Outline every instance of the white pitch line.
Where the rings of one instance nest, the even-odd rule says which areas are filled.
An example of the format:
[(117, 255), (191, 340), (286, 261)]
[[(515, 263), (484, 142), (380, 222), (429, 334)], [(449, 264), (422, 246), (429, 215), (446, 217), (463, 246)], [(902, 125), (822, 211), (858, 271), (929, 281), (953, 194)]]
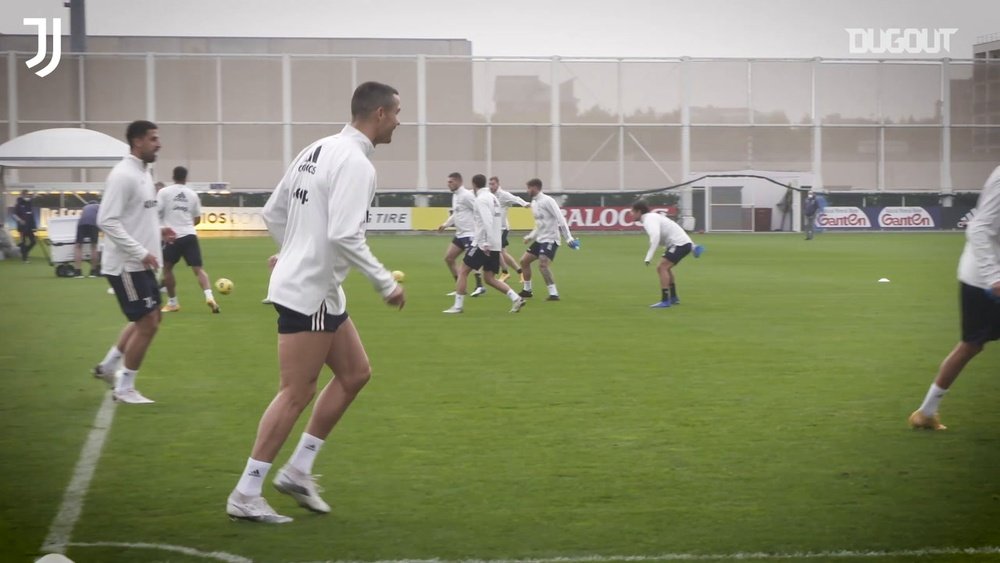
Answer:
[(75, 526), (80, 516), (86, 495), (98, 462), (102, 448), (112, 423), (116, 407), (111, 391), (108, 391), (97, 413), (94, 422), (73, 472), (71, 480), (64, 494), (59, 510), (52, 523), (41, 548), (44, 553), (64, 553)]
[(219, 551), (207, 552), (183, 546), (164, 544), (149, 543), (111, 542), (73, 542), (66, 545), (77, 547), (106, 547), (136, 549), (144, 549), (165, 551), (177, 553), (189, 556), (222, 561), (226, 563), (253, 563), (252, 560), (241, 556)]
[(628, 562), (685, 561), (738, 560), (794, 560), (798, 559), (863, 558), (874, 559), (892, 557), (922, 557), (944, 555), (1000, 555), (1000, 547), (992, 546), (974, 548), (933, 548), (887, 551), (857, 551), (845, 550), (813, 552), (776, 553), (754, 552), (741, 552), (721, 554), (667, 553), (656, 555), (619, 555), (615, 556), (589, 555), (518, 559), (405, 559), (368, 561), (354, 560), (336, 560), (314, 561), (303, 563), (609, 563), (621, 561)]

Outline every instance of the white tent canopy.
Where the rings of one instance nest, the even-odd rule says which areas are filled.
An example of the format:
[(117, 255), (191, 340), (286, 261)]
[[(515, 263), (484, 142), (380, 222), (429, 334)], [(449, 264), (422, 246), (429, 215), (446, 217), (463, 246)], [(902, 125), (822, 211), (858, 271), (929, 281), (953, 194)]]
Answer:
[(130, 150), (126, 143), (101, 132), (78, 128), (55, 128), (37, 131), (20, 136), (0, 145), (0, 167), (29, 168), (103, 168), (114, 167)]

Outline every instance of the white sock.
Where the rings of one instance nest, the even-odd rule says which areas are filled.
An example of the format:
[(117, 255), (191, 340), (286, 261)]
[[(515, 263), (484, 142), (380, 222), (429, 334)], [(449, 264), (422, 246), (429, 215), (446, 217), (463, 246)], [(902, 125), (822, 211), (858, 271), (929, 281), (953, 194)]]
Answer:
[(939, 403), (948, 390), (938, 387), (936, 383), (932, 383), (919, 410), (926, 416), (933, 416), (938, 410)]
[(214, 300), (213, 292), (212, 289), (207, 289), (203, 291), (205, 292), (204, 293), (206, 300)]
[(525, 291), (532, 291), (532, 281), (528, 280), (523, 282), (523, 287)]
[(455, 298), (454, 307), (459, 309), (463, 308), (465, 295), (456, 293)]
[(547, 288), (550, 296), (551, 295), (558, 295), (556, 284), (551, 284), (547, 286)]
[(118, 391), (123, 391), (131, 389), (134, 389), (134, 384), (138, 371), (139, 370), (130, 370), (124, 367), (118, 370), (119, 376), (115, 390)]
[(509, 299), (513, 302), (517, 302), (518, 299), (520, 299), (519, 295), (513, 289), (509, 289), (506, 295), (507, 295)]
[(177, 296), (168, 298), (168, 305), (173, 306), (177, 306), (179, 302)]
[(325, 441), (307, 433), (303, 432), (299, 442), (290, 459), (289, 464), (304, 473), (311, 474), (314, 461), (320, 449)]
[(236, 487), (237, 491), (244, 495), (251, 496), (260, 496), (262, 493), (262, 486), (270, 469), (272, 464), (248, 458), (246, 467)]
[(121, 361), (123, 354), (117, 347), (117, 345), (113, 345), (109, 350), (104, 358), (100, 363), (102, 370), (106, 371), (115, 371), (117, 368), (117, 364)]

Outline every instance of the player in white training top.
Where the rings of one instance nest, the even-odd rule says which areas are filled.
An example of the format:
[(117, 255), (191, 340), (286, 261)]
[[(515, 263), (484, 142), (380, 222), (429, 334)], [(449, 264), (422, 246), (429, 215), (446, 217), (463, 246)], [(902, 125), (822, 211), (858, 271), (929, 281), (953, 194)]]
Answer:
[(502, 220), (503, 208), (491, 190), (486, 189), (486, 177), (480, 173), (471, 178), (475, 195), (474, 232), (472, 242), (466, 253), (456, 281), (456, 292), (454, 305), (443, 313), (462, 313), (467, 287), (467, 277), (470, 272), (481, 269), (487, 284), (508, 296), (512, 303), (511, 312), (516, 314), (524, 305), (524, 300), (505, 283), (496, 278), (500, 267)]
[(685, 256), (693, 251), (696, 258), (700, 256), (703, 250), (702, 246), (694, 244), (689, 235), (676, 223), (661, 213), (651, 212), (648, 203), (640, 199), (631, 206), (633, 220), (641, 223), (649, 238), (649, 247), (644, 260), (646, 265), (649, 265), (656, 250), (662, 245), (666, 250), (657, 268), (657, 272), (661, 287), (661, 300), (649, 306), (653, 308), (668, 308), (679, 303), (673, 269)]
[(941, 364), (935, 380), (928, 391), (920, 408), (910, 415), (909, 424), (914, 428), (937, 430), (947, 429), (939, 420), (938, 409), (940, 401), (958, 377), (968, 362), (982, 351), (986, 343), (1000, 339), (1000, 167), (996, 167), (989, 177), (978, 199), (974, 215), (966, 227), (966, 242), (959, 261), (958, 272), (962, 334), (958, 343)]
[(524, 237), (525, 244), (532, 243), (520, 259), (523, 279), (523, 288), (519, 295), (526, 298), (533, 297), (531, 264), (535, 261), (539, 260), (539, 268), (549, 293), (547, 301), (559, 301), (560, 298), (551, 269), (551, 263), (554, 259), (562, 236), (566, 239), (567, 245), (574, 248), (574, 240), (560, 208), (553, 198), (542, 192), (542, 180), (535, 178), (526, 183), (528, 192), (532, 199), (531, 205), (535, 228)]
[[(448, 175), (447, 185), (452, 194), (452, 205), (448, 219), (438, 227), (438, 233), (449, 227), (455, 227), (455, 235), (447, 247), (444, 260), (454, 280), (458, 280), (458, 270), (455, 264), (457, 257), (463, 252), (467, 251), (471, 244), (474, 231), (473, 216), (475, 212), (474, 196), (472, 192), (464, 187), (462, 175), (456, 171)], [(476, 297), (486, 292), (482, 284), (481, 273), (476, 272), (476, 289), (471, 296)], [(447, 295), (455, 295), (453, 291)]]
[(280, 251), (269, 261), (273, 266), (268, 295), (278, 313), (278, 357), (280, 373), (279, 391), (261, 418), (251, 455), (237, 484), (227, 500), (227, 512), (231, 517), (271, 523), (290, 522), (291, 518), (277, 514), (262, 497), (262, 485), (274, 460), (302, 412), (316, 394), (317, 380), (325, 364), (335, 375), (317, 396), (313, 412), (289, 461), (272, 482), (279, 492), (292, 496), (301, 506), (318, 513), (328, 513), (331, 507), (319, 497), (312, 471), (313, 462), (326, 438), (370, 378), (371, 366), (360, 337), (348, 313), (342, 284), (351, 269), (361, 270), (387, 304), (400, 308), (406, 303), (403, 289), (371, 252), (366, 241), (365, 221), (376, 189), (376, 171), (370, 159), (376, 145), (391, 142), (392, 134), (399, 123), (400, 100), (397, 90), (385, 84), (366, 82), (357, 87), (351, 101), (352, 120), (340, 133), (312, 143), (296, 157), (264, 207), (264, 220)]
[(161, 146), (157, 126), (152, 122), (141, 120), (130, 123), (125, 133), (131, 151), (109, 174), (96, 222), (104, 234), (106, 243), (101, 262), (101, 272), (108, 280), (129, 323), (123, 329), (116, 344), (111, 347), (103, 360), (92, 370), (92, 374), (113, 386), (113, 398), (118, 401), (132, 404), (153, 403), (135, 388), (135, 380), (146, 352), (157, 332), (160, 321), (160, 294), (155, 272), (162, 260), (161, 243), (173, 241), (174, 231), (159, 224), (156, 194), (149, 167)]
[(515, 205), (526, 207), (530, 206), (530, 203), (519, 197), (501, 188), (498, 177), (493, 176), (489, 178), (488, 186), (491, 192), (496, 196), (502, 208), (502, 239), (501, 262), (501, 275), (497, 278), (501, 281), (506, 281), (509, 276), (508, 266), (513, 267), (520, 276), (522, 272), (519, 262), (506, 250), (509, 245), (508, 237), (510, 228), (508, 210)]
[(203, 266), (203, 260), (195, 227), (201, 221), (201, 207), (198, 195), (186, 185), (188, 170), (182, 166), (176, 166), (172, 175), (174, 184), (165, 187), (157, 193), (160, 220), (162, 225), (173, 229), (177, 237), (173, 243), (163, 246), (163, 282), (168, 294), (168, 303), (160, 310), (164, 312), (175, 312), (181, 310), (176, 293), (176, 280), (173, 269), (182, 257), (195, 275), (204, 294), (207, 305), (213, 313), (219, 313), (220, 309), (214, 298), (209, 277)]

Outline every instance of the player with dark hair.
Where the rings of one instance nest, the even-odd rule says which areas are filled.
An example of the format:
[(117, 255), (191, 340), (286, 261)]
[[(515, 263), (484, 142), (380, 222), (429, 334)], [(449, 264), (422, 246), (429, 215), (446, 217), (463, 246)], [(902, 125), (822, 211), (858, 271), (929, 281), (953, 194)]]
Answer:
[(509, 245), (508, 237), (510, 228), (508, 213), (508, 209), (516, 205), (523, 207), (529, 207), (530, 203), (515, 195), (501, 188), (498, 176), (491, 176), (488, 183), (490, 191), (495, 195), (501, 206), (502, 210), (502, 226), (501, 274), (498, 279), (505, 282), (509, 276), (508, 266), (514, 268), (519, 275), (523, 273), (518, 261), (506, 250)]
[(634, 203), (631, 208), (633, 220), (641, 223), (649, 237), (649, 248), (644, 259), (645, 265), (649, 265), (654, 254), (659, 246), (664, 246), (666, 250), (657, 269), (661, 287), (661, 300), (651, 305), (650, 308), (668, 308), (679, 303), (675, 277), (672, 270), (685, 256), (693, 251), (696, 258), (702, 254), (703, 247), (694, 244), (689, 235), (676, 223), (662, 214), (650, 211), (649, 205), (643, 199)]
[(27, 190), (22, 190), (16, 201), (13, 212), (13, 216), (17, 224), (17, 228), (19, 235), (19, 245), (21, 253), (22, 262), (27, 263), (29, 254), (36, 244), (37, 240), (35, 233), (37, 226), (34, 213), (33, 204), (31, 196)]
[(262, 486), (270, 467), (304, 409), (316, 395), (317, 380), (325, 364), (335, 375), (317, 396), (312, 414), (288, 463), (279, 471), (273, 482), (278, 491), (293, 497), (301, 506), (318, 513), (328, 513), (331, 507), (320, 497), (311, 468), (325, 440), (370, 378), (371, 368), (363, 343), (348, 313), (342, 285), (351, 268), (361, 270), (388, 305), (402, 308), (406, 301), (403, 289), (371, 252), (365, 238), (365, 222), (376, 187), (376, 171), (370, 159), (376, 145), (391, 142), (393, 132), (399, 123), (400, 102), (397, 90), (387, 85), (367, 81), (356, 89), (352, 101), (352, 120), (340, 133), (314, 141), (295, 158), (264, 207), (264, 220), (280, 251), (268, 261), (273, 266), (267, 295), (277, 311), (279, 390), (261, 418), (250, 457), (236, 486), (227, 499), (227, 512), (231, 517), (269, 523), (284, 523), (292, 520), (275, 512), (262, 496)]
[(168, 302), (161, 310), (165, 312), (175, 312), (181, 310), (177, 296), (174, 266), (183, 258), (195, 275), (203, 292), (206, 304), (213, 313), (220, 313), (220, 309), (214, 297), (209, 276), (203, 267), (203, 260), (196, 228), (201, 219), (201, 211), (200, 200), (196, 192), (186, 186), (188, 171), (184, 166), (176, 166), (173, 171), (173, 184), (158, 191), (159, 213), (162, 224), (173, 229), (178, 237), (174, 242), (164, 247), (163, 284), (168, 294)]
[(989, 177), (978, 199), (974, 215), (966, 227), (966, 242), (959, 261), (958, 272), (962, 334), (960, 340), (940, 365), (936, 378), (930, 387), (920, 408), (911, 414), (908, 421), (911, 427), (916, 429), (945, 430), (946, 428), (940, 421), (938, 410), (940, 402), (967, 364), (982, 351), (986, 343), (1000, 339), (1000, 166)]
[[(455, 263), (457, 257), (471, 246), (474, 229), (475, 198), (471, 191), (464, 187), (462, 175), (456, 171), (448, 174), (447, 185), (452, 194), (452, 205), (448, 219), (438, 227), (438, 233), (449, 227), (455, 227), (455, 235), (450, 242), (445, 254), (444, 260), (454, 280), (458, 280), (458, 269)], [(481, 274), (476, 272), (476, 288), (471, 296), (476, 297), (486, 292), (483, 288)], [(455, 292), (451, 292), (447, 295), (455, 295)]]
[(173, 230), (159, 225), (156, 194), (149, 168), (161, 147), (157, 126), (152, 122), (141, 120), (130, 123), (125, 132), (131, 151), (109, 174), (98, 214), (98, 225), (104, 233), (107, 244), (102, 256), (101, 271), (107, 278), (129, 323), (123, 329), (117, 342), (94, 369), (92, 374), (113, 386), (113, 397), (120, 402), (137, 404), (154, 402), (138, 392), (134, 384), (143, 359), (157, 331), (160, 321), (160, 295), (155, 273), (162, 260), (161, 243), (174, 240)]
[(525, 301), (505, 283), (494, 276), (499, 273), (502, 223), (501, 216), (503, 212), (502, 206), (491, 190), (486, 189), (486, 176), (477, 173), (472, 179), (475, 196), (474, 230), (473, 241), (467, 250), (456, 281), (455, 302), (453, 306), (442, 312), (451, 314), (463, 312), (464, 299), (466, 295), (468, 274), (475, 270), (482, 270), (487, 284), (508, 296), (512, 303), (510, 312), (517, 313), (524, 306)]
[(531, 205), (535, 228), (524, 237), (525, 244), (532, 244), (522, 256), (520, 261), (523, 278), (523, 288), (519, 295), (525, 298), (533, 297), (531, 264), (537, 260), (539, 264), (539, 268), (547, 287), (549, 295), (546, 301), (559, 301), (560, 298), (551, 269), (551, 263), (554, 259), (562, 236), (571, 248), (576, 245), (560, 207), (553, 198), (542, 192), (543, 188), (542, 181), (536, 177), (526, 182), (527, 190), (532, 199)]
[(75, 278), (83, 278), (82, 269), (83, 245), (90, 245), (90, 253), (91, 265), (89, 277), (96, 277), (100, 272), (100, 256), (98, 250), (99, 235), (100, 231), (97, 225), (97, 219), (99, 211), (99, 205), (97, 201), (90, 201), (84, 206), (78, 219), (74, 251)]

